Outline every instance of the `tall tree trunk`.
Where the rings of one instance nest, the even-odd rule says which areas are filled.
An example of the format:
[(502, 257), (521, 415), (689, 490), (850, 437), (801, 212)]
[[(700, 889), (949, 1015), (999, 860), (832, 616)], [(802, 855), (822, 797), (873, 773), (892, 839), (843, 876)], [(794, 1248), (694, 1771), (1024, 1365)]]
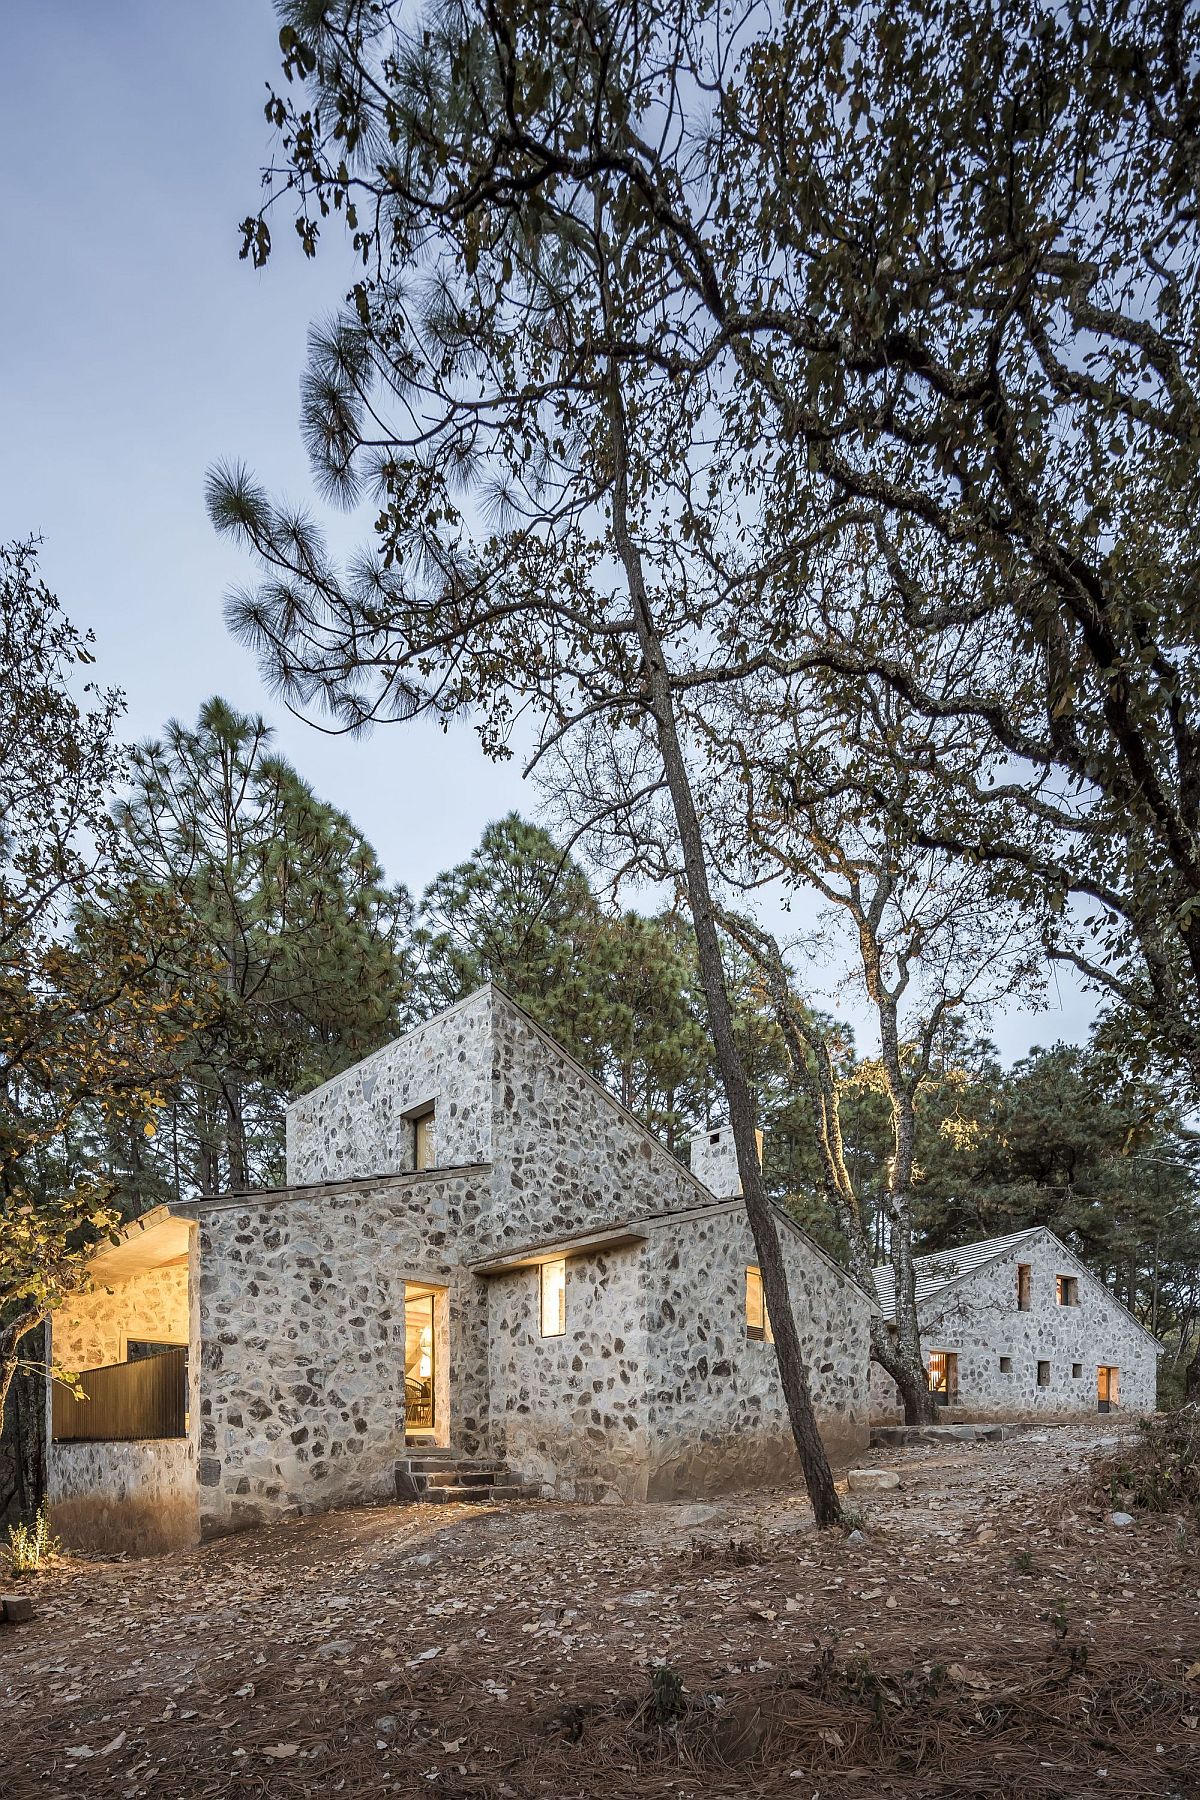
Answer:
[[(730, 913), (721, 914), (725, 928), (752, 958), (764, 976), (794, 1077), (810, 1101), (827, 1199), (848, 1243), (852, 1273), (874, 1301), (876, 1295), (871, 1248), (863, 1225), (861, 1205), (846, 1163), (840, 1116), (840, 1097), (833, 1063), (825, 1037), (795, 1004), (780, 948), (771, 934)], [(871, 1356), (890, 1376), (900, 1392), (907, 1422), (921, 1422), (932, 1411), (924, 1370), (918, 1354), (916, 1371), (903, 1354), (886, 1320), (873, 1311), (871, 1321)]]
[(29, 1523), (46, 1500), (48, 1468), (46, 1365), (48, 1326), (44, 1323), (28, 1332), (21, 1344), (21, 1367), (13, 1374), (2, 1409), (3, 1445), (0, 1454), (0, 1517), (10, 1523), (20, 1520)]
[(670, 677), (648, 599), (640, 553), (633, 542), (628, 521), (628, 452), (626, 420), (616, 370), (610, 363), (609, 380), (610, 445), (613, 465), (613, 530), (636, 623), (647, 695), (682, 848), (684, 872), (711, 1032), (727, 1100), (743, 1195), (756, 1249), (790, 1423), (817, 1523), (823, 1527), (841, 1523), (841, 1509), (828, 1459), (818, 1430), (792, 1306), (777, 1226), (766, 1194), (758, 1157), (754, 1112), (749, 1083), (737, 1046), (707, 867), (707, 855), (679, 736)]

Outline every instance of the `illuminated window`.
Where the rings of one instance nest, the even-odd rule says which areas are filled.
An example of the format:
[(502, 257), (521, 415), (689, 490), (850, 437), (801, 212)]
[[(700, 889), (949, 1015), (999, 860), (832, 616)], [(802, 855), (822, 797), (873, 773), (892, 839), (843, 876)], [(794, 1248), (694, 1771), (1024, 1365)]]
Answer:
[(1017, 1274), (1018, 1309), (1026, 1312), (1031, 1309), (1031, 1265), (1018, 1265)]
[(760, 1268), (751, 1266), (746, 1269), (746, 1290), (745, 1305), (747, 1334), (749, 1338), (773, 1342), (773, 1335), (766, 1305)]
[(1051, 1376), (1051, 1366), (1049, 1361), (1039, 1360), (1037, 1364), (1037, 1385), (1042, 1388), (1049, 1387)]
[(937, 1404), (948, 1405), (957, 1395), (958, 1383), (957, 1354), (943, 1351), (931, 1351), (929, 1357), (928, 1381), (929, 1389)]
[(543, 1263), (540, 1267), (540, 1327), (542, 1336), (562, 1335), (565, 1331), (565, 1285), (566, 1263), (564, 1259)]
[(1078, 1281), (1075, 1277), (1059, 1274), (1056, 1278), (1056, 1298), (1058, 1306), (1075, 1306), (1079, 1305), (1078, 1294)]
[(417, 1171), (432, 1169), (435, 1165), (436, 1146), (435, 1141), (435, 1113), (432, 1107), (413, 1120), (414, 1136), (414, 1166)]
[(1012, 1361), (1011, 1356), (1000, 1356), (999, 1363), (1000, 1372), (1004, 1374), (1010, 1374), (1012, 1369)]

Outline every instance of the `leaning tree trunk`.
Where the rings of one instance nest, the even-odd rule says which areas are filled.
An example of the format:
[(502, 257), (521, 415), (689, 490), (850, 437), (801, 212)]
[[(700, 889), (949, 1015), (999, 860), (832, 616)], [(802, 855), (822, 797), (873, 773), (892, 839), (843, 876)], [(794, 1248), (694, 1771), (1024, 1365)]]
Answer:
[[(863, 1226), (858, 1197), (845, 1160), (837, 1082), (826, 1038), (795, 1005), (779, 945), (771, 934), (733, 914), (722, 913), (723, 926), (753, 959), (765, 978), (794, 1077), (807, 1096), (812, 1112), (826, 1195), (848, 1245), (851, 1271), (873, 1301), (876, 1297), (873, 1256)], [(904, 1356), (885, 1319), (873, 1309), (870, 1326), (871, 1356), (886, 1371), (900, 1392), (907, 1422), (921, 1422), (930, 1408), (927, 1383), (918, 1348), (915, 1364)]]
[(635, 618), (649, 703), (681, 844), (685, 879), (714, 1046), (727, 1100), (743, 1195), (756, 1249), (790, 1423), (818, 1526), (840, 1524), (841, 1509), (828, 1459), (816, 1423), (807, 1375), (795, 1322), (777, 1227), (767, 1198), (758, 1156), (752, 1096), (736, 1042), (701, 829), (679, 737), (669, 674), (647, 597), (641, 558), (629, 532), (626, 421), (615, 372), (610, 370), (609, 409), (613, 471), (613, 528)]

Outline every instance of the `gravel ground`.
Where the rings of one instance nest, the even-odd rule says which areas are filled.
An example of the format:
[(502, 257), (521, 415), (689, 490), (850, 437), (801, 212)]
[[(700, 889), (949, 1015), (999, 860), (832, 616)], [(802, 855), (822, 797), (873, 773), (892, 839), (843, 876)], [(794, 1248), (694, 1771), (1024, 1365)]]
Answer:
[(483, 1800), (578, 1796), (806, 1795), (1200, 1795), (1200, 1566), (1195, 1538), (1179, 1519), (1145, 1516), (1120, 1529), (1091, 1490), (1089, 1459), (1112, 1451), (1111, 1420), (1024, 1431), (1008, 1441), (871, 1452), (862, 1462), (897, 1470), (900, 1489), (865, 1498), (862, 1540), (815, 1531), (803, 1496), (778, 1490), (697, 1505), (374, 1508), (305, 1520), (157, 1559), (67, 1562), (22, 1585), (37, 1598), (33, 1622), (0, 1628), (0, 1794), (6, 1796), (263, 1796), (442, 1793)]

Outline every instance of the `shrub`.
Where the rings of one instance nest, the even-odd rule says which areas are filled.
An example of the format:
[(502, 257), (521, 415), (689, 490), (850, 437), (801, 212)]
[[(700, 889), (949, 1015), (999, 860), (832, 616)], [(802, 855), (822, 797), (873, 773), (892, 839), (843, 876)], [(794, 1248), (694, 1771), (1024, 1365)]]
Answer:
[(10, 1527), (8, 1553), (12, 1574), (27, 1574), (38, 1570), (57, 1559), (61, 1552), (61, 1544), (52, 1534), (48, 1512), (43, 1505), (38, 1510), (31, 1524), (22, 1522)]
[(1190, 1514), (1200, 1523), (1200, 1403), (1192, 1403), (1169, 1413), (1142, 1420), (1137, 1440), (1104, 1466), (1109, 1502), (1115, 1506), (1120, 1498), (1145, 1512)]

